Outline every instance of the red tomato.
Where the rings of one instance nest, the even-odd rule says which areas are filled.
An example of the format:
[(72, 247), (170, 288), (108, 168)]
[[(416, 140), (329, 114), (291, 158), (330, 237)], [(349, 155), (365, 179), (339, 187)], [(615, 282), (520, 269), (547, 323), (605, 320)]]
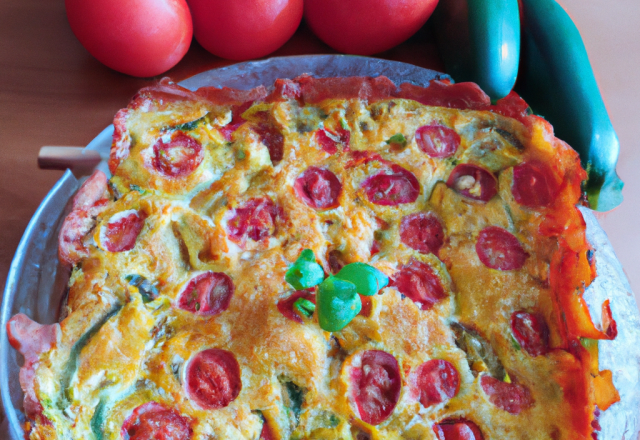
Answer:
[(400, 236), (402, 243), (422, 253), (427, 254), (432, 253), (437, 254), (444, 242), (444, 231), (442, 225), (436, 216), (431, 212), (420, 212), (407, 215), (402, 218), (400, 228)]
[(121, 436), (123, 439), (136, 440), (189, 440), (192, 436), (192, 431), (188, 419), (180, 415), (176, 410), (168, 408), (156, 402), (151, 401), (137, 407), (128, 418), (124, 421), (121, 431)]
[(440, 279), (429, 265), (413, 258), (406, 265), (402, 266), (395, 276), (394, 284), (400, 293), (411, 299), (422, 310), (429, 310), (439, 301), (445, 298), (447, 295), (441, 284)]
[(191, 174), (200, 164), (205, 156), (201, 144), (193, 138), (180, 131), (176, 131), (171, 137), (170, 141), (167, 143), (161, 138), (157, 141), (153, 147), (154, 155), (152, 163), (154, 168), (161, 173), (168, 177), (182, 177)]
[(177, 64), (186, 53), (191, 43), (193, 32), (190, 12), (185, 0), (65, 0), (67, 17), (72, 30), (83, 46), (102, 63), (117, 71), (139, 77), (149, 77), (161, 74)]
[(512, 313), (510, 322), (513, 335), (517, 342), (533, 357), (545, 354), (548, 350), (548, 337), (549, 332), (547, 324), (542, 316), (521, 311)]
[(437, 5), (438, 0), (305, 0), (304, 16), (309, 26), (318, 37), (331, 47), (342, 52), (363, 55), (368, 55), (384, 51), (393, 47), (410, 37), (425, 23)]
[(239, 206), (233, 211), (233, 216), (227, 221), (227, 229), (231, 240), (242, 245), (249, 238), (254, 241), (259, 241), (273, 235), (275, 231), (278, 213), (278, 209), (270, 198), (266, 197), (260, 198), (253, 198)]
[(458, 393), (460, 384), (459, 374), (455, 366), (446, 360), (438, 359), (432, 359), (422, 364), (414, 370), (412, 375), (416, 393), (419, 401), (425, 407), (437, 404), (452, 398)]
[(385, 206), (395, 206), (399, 204), (411, 203), (416, 200), (420, 192), (420, 185), (418, 180), (411, 172), (396, 164), (392, 164), (389, 170), (382, 171), (375, 175), (369, 177), (360, 185), (364, 189), (368, 199), (375, 204)]
[(480, 379), (480, 383), (483, 390), (488, 397), (490, 402), (499, 408), (508, 412), (516, 415), (529, 407), (533, 404), (533, 399), (528, 388), (521, 384), (515, 382), (507, 383), (492, 377), (484, 373)]
[(245, 60), (264, 56), (274, 51), (284, 44), (295, 32), (301, 20), (303, 11), (303, 0), (188, 0), (193, 16), (194, 33), (197, 41), (208, 51), (220, 57), (235, 60)]
[(134, 248), (138, 236), (144, 225), (145, 219), (145, 215), (135, 210), (126, 210), (118, 213), (112, 216), (101, 232), (101, 241), (105, 248), (110, 252), (119, 252), (128, 251)]
[(402, 382), (398, 362), (394, 356), (386, 352), (378, 350), (367, 350), (360, 355), (360, 365), (352, 369), (351, 374), (352, 398), (357, 407), (360, 419), (369, 424), (376, 425), (387, 419), (393, 411), (400, 397)]
[(315, 305), (315, 295), (309, 291), (303, 290), (305, 291), (297, 291), (290, 296), (286, 299), (283, 299), (277, 302), (277, 308), (280, 313), (286, 318), (302, 324), (304, 322), (298, 311), (294, 307), (296, 301), (301, 298), (305, 299), (314, 303)]
[(524, 250), (521, 244), (515, 236), (504, 229), (496, 226), (490, 226), (485, 228), (479, 233), (476, 245), (476, 252), (481, 262), (488, 268), (502, 270), (516, 270), (521, 268), (524, 264), (529, 255)]
[(303, 172), (295, 181), (294, 188), (296, 194), (304, 203), (313, 208), (323, 210), (335, 208), (339, 206), (339, 197), (342, 189), (342, 185), (334, 173), (326, 169), (312, 166)]
[(200, 406), (205, 409), (219, 409), (227, 406), (238, 397), (242, 387), (240, 367), (233, 353), (221, 349), (213, 348), (202, 351), (195, 355), (186, 368), (186, 379), (184, 383), (186, 394)]
[(178, 308), (186, 310), (197, 315), (217, 315), (227, 310), (235, 289), (234, 283), (230, 277), (224, 273), (218, 272), (205, 272), (191, 279), (183, 290), (178, 299)]
[(539, 208), (548, 206), (554, 201), (558, 188), (551, 171), (545, 164), (534, 161), (529, 161), (521, 164), (513, 168), (513, 178), (512, 193), (517, 203), (532, 208)]
[(481, 431), (475, 423), (464, 419), (447, 419), (433, 426), (434, 431), (438, 440), (483, 440), (484, 438)]

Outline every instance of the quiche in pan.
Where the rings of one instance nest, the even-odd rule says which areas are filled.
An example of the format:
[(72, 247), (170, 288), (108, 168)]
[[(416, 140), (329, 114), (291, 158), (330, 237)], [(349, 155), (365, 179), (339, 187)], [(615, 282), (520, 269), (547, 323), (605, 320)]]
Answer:
[(615, 339), (616, 327), (607, 301), (602, 307), (602, 325), (594, 325), (581, 294), (595, 277), (595, 265), (579, 209), (585, 175), (575, 151), (553, 136), (553, 129), (514, 93), (493, 105), (475, 84), (434, 81), (426, 88), (394, 84), (385, 77), (316, 79), (306, 76), (277, 81), (271, 91), (202, 88), (192, 93), (166, 79), (139, 92), (115, 118), (109, 177), (97, 170), (81, 187), (60, 232), (59, 256), (71, 269), (65, 318), (57, 325), (41, 326), (20, 313), (7, 324), (11, 342), (26, 358), (19, 377), (25, 394), (26, 430), (32, 439), (436, 439), (440, 440), (521, 439), (596, 439), (599, 413), (619, 399), (608, 371), (599, 371), (596, 339)]

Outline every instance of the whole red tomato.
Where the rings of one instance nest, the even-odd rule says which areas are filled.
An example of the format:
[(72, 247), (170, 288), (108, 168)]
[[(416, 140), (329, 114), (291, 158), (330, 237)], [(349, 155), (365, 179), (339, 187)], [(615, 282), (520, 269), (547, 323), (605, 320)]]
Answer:
[(80, 42), (94, 57), (107, 66), (117, 71), (139, 77), (148, 77), (161, 74), (178, 63), (188, 50), (193, 34), (193, 30), (190, 12), (185, 0), (65, 0), (67, 17), (72, 30)]
[(304, 16), (308, 24), (315, 34), (327, 44), (340, 52), (363, 55), (368, 55), (384, 51), (404, 41), (412, 35), (424, 24), (436, 7), (438, 0), (305, 0)]
[(293, 34), (301, 21), (303, 12), (303, 0), (188, 0), (193, 17), (194, 31), (196, 40), (208, 51), (220, 57), (235, 60), (243, 60), (265, 56), (282, 46)]

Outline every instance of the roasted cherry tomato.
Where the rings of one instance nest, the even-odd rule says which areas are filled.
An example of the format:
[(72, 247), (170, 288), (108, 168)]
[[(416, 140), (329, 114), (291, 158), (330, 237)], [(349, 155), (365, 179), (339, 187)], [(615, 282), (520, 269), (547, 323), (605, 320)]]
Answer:
[(524, 350), (532, 356), (538, 356), (544, 354), (548, 351), (548, 346), (549, 330), (543, 317), (539, 315), (529, 313), (522, 311), (512, 313), (510, 321), (512, 332), (515, 339)]
[(521, 268), (528, 257), (517, 238), (506, 230), (496, 226), (490, 226), (482, 230), (479, 235), (476, 244), (476, 252), (481, 262), (488, 268), (501, 270), (516, 270)]
[(304, 14), (307, 22), (315, 34), (331, 47), (341, 52), (365, 55), (381, 52), (391, 48), (404, 41), (416, 32), (427, 20), (437, 5), (438, 0), (304, 0)]
[(440, 125), (428, 125), (417, 128), (415, 136), (416, 141), (420, 149), (429, 156), (433, 158), (444, 158), (452, 156), (456, 153), (458, 147), (461, 141), (460, 137), (453, 129)]
[(378, 350), (369, 350), (361, 353), (359, 365), (351, 370), (351, 393), (358, 410), (360, 419), (369, 424), (374, 425), (380, 424), (390, 416), (399, 400), (402, 383), (398, 361), (389, 353)]
[(265, 0), (261, 1), (245, 0), (187, 0), (193, 14), (193, 22), (195, 38), (206, 50), (219, 57), (235, 60), (243, 60), (261, 57), (273, 52), (285, 43), (293, 34), (301, 21), (303, 10), (303, 0)]
[(227, 230), (229, 234), (229, 238), (236, 243), (242, 243), (248, 238), (254, 241), (259, 241), (273, 235), (278, 214), (278, 210), (272, 200), (267, 197), (250, 199), (233, 210), (232, 216), (227, 223)]
[(190, 12), (185, 0), (65, 0), (67, 17), (72, 30), (83, 46), (100, 62), (117, 71), (139, 77), (149, 77), (161, 74), (176, 65), (186, 53), (192, 40), (193, 30)]
[(260, 140), (267, 148), (273, 165), (277, 165), (283, 158), (284, 152), (284, 137), (276, 127), (267, 123), (260, 123), (256, 129), (256, 131), (259, 136)]
[(204, 157), (204, 153), (201, 144), (193, 138), (180, 131), (176, 131), (167, 143), (161, 138), (154, 144), (153, 149), (154, 154), (152, 163), (155, 170), (167, 177), (183, 177), (192, 173), (201, 163)]
[(436, 216), (430, 212), (425, 213), (420, 212), (407, 215), (402, 218), (400, 226), (400, 236), (402, 243), (422, 253), (427, 254), (432, 253), (437, 254), (444, 242), (444, 231), (442, 225)]
[(315, 136), (316, 140), (323, 150), (329, 154), (334, 154), (338, 151), (338, 147), (344, 150), (348, 150), (350, 142), (350, 131), (340, 128), (335, 132), (325, 129), (318, 130)]
[(512, 193), (517, 203), (532, 208), (537, 208), (549, 206), (554, 200), (558, 189), (551, 172), (545, 164), (538, 162), (526, 162), (513, 168), (513, 178)]
[(326, 169), (312, 166), (303, 172), (295, 181), (294, 188), (297, 195), (304, 203), (313, 208), (321, 210), (336, 208), (340, 204), (338, 199), (342, 189), (342, 185), (334, 173)]
[(128, 210), (113, 215), (102, 229), (100, 239), (101, 243), (106, 250), (110, 252), (119, 252), (128, 251), (134, 248), (138, 236), (143, 228), (146, 216), (142, 213), (135, 210)]
[(510, 383), (499, 380), (487, 374), (483, 374), (480, 379), (480, 383), (483, 390), (488, 397), (489, 401), (497, 407), (512, 414), (518, 414), (529, 407), (533, 404), (533, 400), (528, 389), (524, 385), (514, 382)]
[(186, 310), (197, 315), (216, 315), (222, 313), (228, 308), (235, 289), (234, 283), (229, 276), (223, 273), (215, 272), (206, 272), (192, 278), (187, 284), (179, 296), (178, 301), (178, 308)]
[(186, 368), (185, 390), (187, 395), (201, 407), (207, 409), (217, 409), (226, 407), (237, 398), (242, 388), (240, 367), (233, 353), (221, 349), (213, 348), (202, 351), (195, 355)]
[(400, 166), (393, 164), (389, 170), (382, 171), (366, 179), (362, 184), (368, 199), (375, 204), (385, 206), (394, 206), (399, 204), (410, 203), (414, 202), (418, 198), (420, 191), (420, 184), (414, 174)]
[(433, 426), (434, 431), (438, 440), (483, 440), (484, 438), (478, 426), (473, 422), (463, 419), (447, 419)]
[(498, 185), (496, 177), (489, 171), (481, 167), (471, 164), (460, 164), (453, 169), (446, 183), (451, 188), (460, 194), (468, 198), (484, 202), (488, 201), (497, 194), (497, 189)]
[(261, 434), (259, 438), (259, 440), (275, 440), (276, 438), (275, 434), (274, 434), (272, 429), (269, 424), (265, 421), (262, 428)]
[(409, 298), (422, 310), (429, 310), (439, 301), (446, 298), (447, 294), (441, 284), (440, 279), (429, 265), (421, 261), (412, 258), (406, 265), (402, 266), (395, 276), (394, 284), (401, 293)]
[(413, 382), (418, 399), (422, 405), (426, 407), (440, 403), (453, 397), (458, 393), (460, 384), (459, 374), (455, 366), (446, 360), (438, 359), (434, 359), (421, 364), (413, 373)]
[(191, 438), (192, 434), (192, 430), (190, 426), (190, 421), (185, 417), (181, 415), (174, 409), (166, 407), (156, 402), (151, 401), (137, 407), (122, 425), (121, 434), (122, 439), (137, 440), (157, 439), (160, 440), (187, 440)]
[(300, 300), (305, 300), (315, 304), (315, 295), (310, 292), (305, 290), (306, 291), (297, 291), (287, 298), (277, 302), (277, 309), (286, 318), (299, 323), (304, 323), (302, 316), (306, 316), (310, 309), (306, 308), (296, 307), (296, 303)]

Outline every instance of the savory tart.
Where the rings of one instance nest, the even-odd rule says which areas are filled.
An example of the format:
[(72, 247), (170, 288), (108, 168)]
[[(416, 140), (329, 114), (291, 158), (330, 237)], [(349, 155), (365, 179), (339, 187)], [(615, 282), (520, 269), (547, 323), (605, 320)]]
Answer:
[(64, 320), (44, 327), (19, 314), (8, 325), (11, 343), (26, 356), (20, 378), (25, 394), (26, 430), (33, 439), (466, 439), (590, 439), (598, 435), (597, 414), (619, 399), (608, 371), (598, 371), (597, 340), (617, 336), (608, 303), (603, 304), (603, 325), (594, 326), (581, 294), (595, 277), (594, 253), (585, 239), (585, 224), (577, 207), (585, 174), (575, 150), (553, 136), (552, 128), (513, 93), (494, 105), (475, 84), (434, 81), (427, 88), (394, 84), (386, 78), (302, 78), (278, 80), (271, 91), (203, 88), (192, 93), (166, 79), (139, 92), (115, 118), (109, 177), (97, 170), (80, 188), (60, 233), (59, 258), (72, 269)]

